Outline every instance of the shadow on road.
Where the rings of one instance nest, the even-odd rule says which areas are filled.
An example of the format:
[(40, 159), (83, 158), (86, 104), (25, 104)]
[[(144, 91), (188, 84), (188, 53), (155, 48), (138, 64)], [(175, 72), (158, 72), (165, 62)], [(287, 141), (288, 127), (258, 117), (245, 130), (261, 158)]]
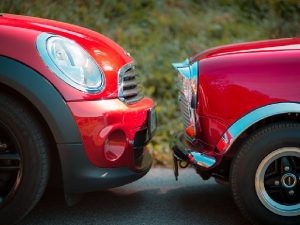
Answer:
[(64, 201), (62, 192), (58, 191), (48, 191), (34, 210), (22, 223), (26, 225), (37, 224), (43, 225), (46, 224), (64, 225), (73, 224), (146, 224), (190, 224), (213, 225), (219, 224), (226, 225), (249, 225), (241, 216), (237, 210), (232, 199), (229, 187), (220, 185), (212, 181), (204, 182), (194, 174), (193, 170), (186, 170), (180, 178), (179, 182), (175, 182), (171, 171), (166, 169), (153, 169), (146, 177), (135, 183), (118, 188), (99, 192), (86, 194), (83, 200), (73, 207), (67, 207)]

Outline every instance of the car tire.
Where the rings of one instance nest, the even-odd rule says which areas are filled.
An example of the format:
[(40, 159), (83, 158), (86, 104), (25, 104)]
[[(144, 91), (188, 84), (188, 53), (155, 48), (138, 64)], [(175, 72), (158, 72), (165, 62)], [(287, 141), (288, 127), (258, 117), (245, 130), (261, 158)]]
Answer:
[(49, 144), (43, 128), (37, 118), (36, 114), (29, 108), (27, 104), (12, 97), (4, 95), (0, 92), (0, 219), (0, 224), (4, 225), (14, 224), (20, 221), (24, 216), (28, 214), (41, 198), (47, 184), (49, 172)]
[[(277, 225), (300, 225), (300, 170), (300, 124), (292, 122), (278, 122), (261, 128), (250, 136), (242, 145), (239, 151), (233, 161), (231, 168), (230, 181), (233, 197), (242, 214), (254, 224), (260, 224), (264, 225), (268, 224)], [(296, 175), (295, 181), (293, 173)]]

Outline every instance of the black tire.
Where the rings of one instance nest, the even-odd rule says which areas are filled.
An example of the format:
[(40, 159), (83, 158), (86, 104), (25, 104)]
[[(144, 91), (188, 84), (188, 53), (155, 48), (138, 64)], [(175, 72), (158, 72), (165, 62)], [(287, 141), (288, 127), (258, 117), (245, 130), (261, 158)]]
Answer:
[[(14, 224), (18, 222), (33, 209), (43, 194), (48, 181), (49, 169), (48, 145), (47, 138), (43, 129), (33, 113), (27, 105), (9, 96), (6, 96), (0, 93), (0, 143), (2, 146), (0, 149), (0, 192), (1, 196), (0, 207), (0, 224), (5, 225)], [(11, 159), (7, 161), (7, 155)], [(18, 169), (12, 170), (13, 166)]]
[[(282, 179), (278, 185), (277, 176), (282, 178), (284, 172), (283, 170), (284, 166), (287, 158), (289, 163), (292, 159), (294, 166), (294, 159), (299, 163), (300, 145), (300, 124), (292, 122), (279, 122), (267, 126), (260, 129), (251, 135), (241, 147), (233, 161), (231, 169), (230, 180), (233, 197), (242, 214), (254, 224), (260, 224), (265, 225), (269, 224), (276, 225), (300, 225), (300, 215), (298, 207), (293, 211), (293, 215), (283, 210), (279, 207), (288, 205), (289, 206), (298, 205), (300, 196), (300, 183), (298, 179), (297, 184), (297, 191), (291, 199), (287, 197), (288, 189), (287, 191)], [(271, 198), (264, 198), (268, 196)]]

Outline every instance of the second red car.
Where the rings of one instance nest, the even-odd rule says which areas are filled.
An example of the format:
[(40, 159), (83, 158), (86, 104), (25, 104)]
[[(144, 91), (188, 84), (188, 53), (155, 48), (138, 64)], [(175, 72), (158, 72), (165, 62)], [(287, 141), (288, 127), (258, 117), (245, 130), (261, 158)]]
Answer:
[(179, 101), (185, 129), (173, 143), (175, 166), (175, 175), (178, 176), (178, 164), (186, 167), (186, 162), (192, 164), (203, 178), (215, 177), (220, 182), (230, 182), (234, 199), (242, 213), (254, 223), (278, 225), (291, 224), (296, 225), (300, 224), (300, 125), (299, 121), (300, 109), (300, 62), (300, 38), (291, 38), (238, 44), (219, 47), (202, 52), (181, 63), (173, 64), (178, 72), (179, 86)]

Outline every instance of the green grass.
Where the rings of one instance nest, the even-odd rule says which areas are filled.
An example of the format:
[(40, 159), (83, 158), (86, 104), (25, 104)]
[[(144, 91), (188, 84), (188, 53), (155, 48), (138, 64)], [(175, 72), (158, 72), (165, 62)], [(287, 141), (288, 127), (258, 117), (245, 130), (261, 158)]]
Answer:
[(191, 55), (203, 50), (217, 45), (281, 37), (291, 37), (299, 35), (300, 29), (300, 3), (296, 0), (223, 0), (199, 1), (185, 0), (129, 1), (120, 1), (112, 0), (104, 1), (70, 0), (60, 1), (48, 0), (42, 1), (38, 0), (26, 1), (17, 0), (7, 1), (0, 1), (0, 11), (5, 12), (47, 18), (75, 24), (95, 30), (111, 38), (132, 54), (136, 61), (143, 80), (145, 94), (154, 98), (157, 104), (158, 119), (159, 125), (156, 135), (148, 147), (154, 156), (156, 164), (170, 166), (171, 156), (168, 142), (170, 138), (182, 129), (180, 117), (178, 110), (175, 80), (176, 72), (171, 68), (171, 63), (181, 61)]

